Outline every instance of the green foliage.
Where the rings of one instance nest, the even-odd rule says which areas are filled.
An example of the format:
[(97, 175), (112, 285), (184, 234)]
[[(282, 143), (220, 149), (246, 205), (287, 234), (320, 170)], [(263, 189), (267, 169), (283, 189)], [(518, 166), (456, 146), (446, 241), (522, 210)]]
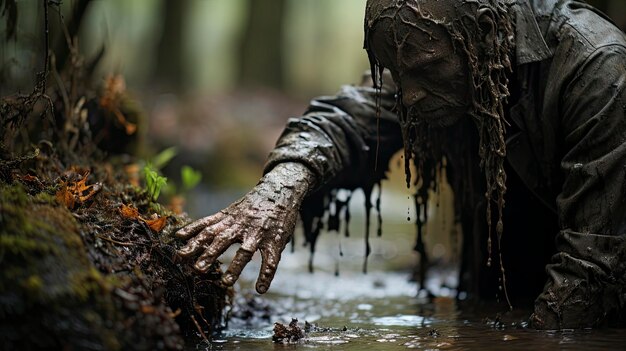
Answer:
[(171, 147), (166, 149), (165, 149), (155, 156), (152, 161), (153, 167), (154, 169), (159, 170), (163, 168), (166, 165), (172, 160), (172, 158), (176, 156), (178, 152), (176, 148), (177, 147)]
[(148, 193), (152, 199), (152, 200), (156, 201), (160, 194), (161, 190), (167, 183), (167, 177), (161, 176), (156, 169), (149, 161), (143, 169), (145, 180), (146, 186)]
[[(149, 162), (147, 162), (143, 169), (146, 189), (152, 200), (156, 201), (161, 193), (168, 195), (174, 195), (177, 191), (175, 185), (168, 181), (167, 177), (161, 175), (160, 170), (168, 164), (177, 154), (177, 149), (173, 146), (162, 151)], [(202, 178), (202, 174), (198, 171), (189, 166), (185, 165), (181, 169), (182, 192), (186, 192), (198, 185)]]
[(147, 191), (153, 201), (157, 200), (162, 191), (165, 191), (172, 186), (168, 186), (167, 177), (162, 176), (159, 171), (164, 167), (177, 155), (177, 151), (176, 147), (171, 147), (166, 149), (165, 149), (155, 156), (151, 161), (147, 162), (143, 169), (144, 178)]
[(188, 191), (192, 189), (199, 184), (202, 178), (202, 174), (198, 171), (189, 166), (186, 165), (181, 168), (181, 175), (183, 190)]

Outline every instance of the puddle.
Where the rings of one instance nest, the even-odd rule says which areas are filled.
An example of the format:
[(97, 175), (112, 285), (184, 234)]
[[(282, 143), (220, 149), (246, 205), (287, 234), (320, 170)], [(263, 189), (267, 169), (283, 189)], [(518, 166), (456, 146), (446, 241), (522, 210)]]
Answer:
[[(254, 283), (260, 266), (258, 257), (245, 269), (240, 280), (236, 285), (238, 302), (227, 329), (210, 344), (193, 345), (189, 350), (305, 350), (309, 349), (328, 350), (531, 350), (535, 351), (560, 349), (573, 350), (610, 350), (623, 349), (626, 344), (626, 332), (612, 329), (552, 332), (528, 330), (525, 323), (531, 311), (517, 308), (512, 312), (506, 312), (506, 305), (473, 305), (455, 301), (456, 272), (453, 264), (431, 270), (427, 285), (429, 290), (440, 297), (433, 299), (417, 295), (416, 283), (408, 281), (417, 258), (412, 250), (414, 226), (404, 218), (396, 219), (386, 213), (382, 238), (372, 237), (372, 254), (369, 259), (369, 272), (365, 275), (361, 272), (363, 260), (364, 242), (358, 224), (362, 220), (353, 216), (351, 232), (356, 233), (349, 239), (333, 233), (321, 235), (315, 259), (315, 272), (311, 274), (307, 272), (308, 249), (298, 247), (295, 253), (285, 252), (275, 279), (268, 293), (262, 296), (254, 293)], [(318, 326), (297, 344), (273, 344), (272, 339), (274, 322), (288, 323), (295, 317), (303, 328), (305, 320)], [(397, 208), (406, 205), (402, 202), (389, 207), (398, 214)], [(339, 242), (342, 246), (343, 256), (339, 256)], [(334, 274), (338, 266), (340, 275)]]

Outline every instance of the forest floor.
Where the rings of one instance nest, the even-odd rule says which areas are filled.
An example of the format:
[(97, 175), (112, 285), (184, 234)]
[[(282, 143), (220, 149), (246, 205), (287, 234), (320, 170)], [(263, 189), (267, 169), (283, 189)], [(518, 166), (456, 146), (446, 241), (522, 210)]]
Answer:
[(0, 281), (0, 342), (3, 349), (150, 349), (181, 349), (186, 344), (207, 340), (224, 324), (224, 311), (232, 296), (232, 290), (220, 286), (221, 273), (218, 262), (208, 273), (200, 274), (177, 256), (176, 249), (183, 244), (172, 234), (189, 220), (178, 208), (168, 208), (156, 202), (163, 179), (153, 167), (131, 155), (139, 141), (138, 131), (142, 126), (142, 112), (126, 91), (122, 77), (110, 77), (99, 88), (92, 88), (85, 81), (81, 64), (74, 64), (67, 72), (45, 71), (39, 75), (33, 93), (12, 95), (0, 98), (0, 255), (3, 271)]

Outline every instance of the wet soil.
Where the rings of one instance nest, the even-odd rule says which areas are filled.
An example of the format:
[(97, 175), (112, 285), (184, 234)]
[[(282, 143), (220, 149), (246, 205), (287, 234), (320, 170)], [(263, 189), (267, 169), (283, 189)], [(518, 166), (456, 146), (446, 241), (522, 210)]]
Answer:
[[(178, 216), (155, 203), (141, 189), (130, 186), (118, 172), (107, 173), (103, 163), (93, 163), (93, 174), (75, 168), (61, 169), (59, 173), (26, 161), (29, 166), (13, 168), (8, 181), (0, 179), (0, 259), (3, 271), (0, 281), (0, 349), (43, 349), (72, 348), (89, 350), (146, 349), (181, 349), (185, 342), (184, 335), (194, 344), (200, 336), (206, 338), (222, 324), (222, 311), (226, 303), (229, 290), (218, 284), (221, 274), (217, 266), (205, 274), (199, 274), (187, 263), (177, 259), (175, 251), (182, 243), (174, 238), (173, 230), (185, 222), (185, 217)], [(37, 157), (39, 162), (44, 162), (45, 155), (41, 152)], [(0, 160), (0, 167), (7, 162)]]
[[(46, 87), (46, 80), (41, 78), (32, 94), (0, 97), (0, 242), (0, 259), (3, 273), (0, 277), (0, 349), (37, 349), (126, 350), (182, 349), (187, 341), (192, 344), (208, 339), (222, 324), (222, 312), (229, 299), (231, 290), (220, 285), (221, 271), (214, 265), (201, 275), (175, 253), (184, 244), (174, 237), (175, 230), (188, 222), (188, 218), (156, 202), (156, 195), (149, 193), (147, 180), (140, 181), (140, 160), (126, 154), (112, 157), (116, 150), (108, 149), (108, 157), (102, 146), (112, 141), (98, 135), (112, 136), (125, 153), (131, 151), (127, 145), (137, 141), (136, 125), (126, 118), (138, 115), (125, 108), (127, 97), (121, 77), (107, 81), (104, 91), (97, 95), (84, 85), (72, 84), (74, 104), (58, 96), (65, 92), (62, 87)], [(124, 141), (114, 136), (117, 132), (125, 136)], [(108, 122), (100, 126), (92, 120)], [(81, 73), (77, 67), (71, 74)]]

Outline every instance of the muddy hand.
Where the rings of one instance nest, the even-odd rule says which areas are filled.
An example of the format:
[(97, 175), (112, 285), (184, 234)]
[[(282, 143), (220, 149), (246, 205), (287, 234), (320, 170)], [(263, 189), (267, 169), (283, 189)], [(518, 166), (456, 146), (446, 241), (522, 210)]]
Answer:
[(217, 214), (203, 218), (176, 232), (177, 237), (190, 240), (177, 252), (184, 257), (195, 257), (200, 254), (194, 266), (199, 272), (206, 272), (220, 255), (235, 243), (242, 243), (222, 279), (223, 285), (232, 286), (255, 252), (259, 249), (262, 259), (262, 265), (256, 285), (257, 292), (265, 293), (268, 289), (276, 271), (283, 250), (293, 234), (301, 202), (312, 184), (313, 174), (303, 165), (296, 163), (286, 163), (278, 165), (261, 179), (259, 183), (245, 196)]

